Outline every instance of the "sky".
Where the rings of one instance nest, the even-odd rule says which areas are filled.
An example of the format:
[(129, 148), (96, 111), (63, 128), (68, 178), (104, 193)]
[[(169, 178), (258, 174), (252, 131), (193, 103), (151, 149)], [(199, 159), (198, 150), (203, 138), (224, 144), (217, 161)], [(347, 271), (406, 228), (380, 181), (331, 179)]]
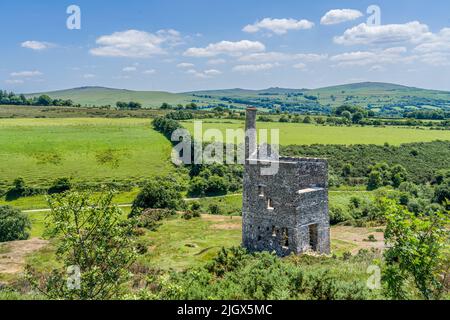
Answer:
[(49, 91), (84, 86), (101, 86), (134, 90), (158, 90), (174, 92), (232, 88), (260, 89), (272, 87), (299, 88), (313, 88), (365, 81), (388, 82), (431, 89), (450, 90), (450, 2), (446, 0), (384, 0), (374, 1), (282, 0), (130, 0), (124, 1), (46, 0), (1, 0), (0, 5), (1, 48), (0, 53), (0, 89), (23, 93)]

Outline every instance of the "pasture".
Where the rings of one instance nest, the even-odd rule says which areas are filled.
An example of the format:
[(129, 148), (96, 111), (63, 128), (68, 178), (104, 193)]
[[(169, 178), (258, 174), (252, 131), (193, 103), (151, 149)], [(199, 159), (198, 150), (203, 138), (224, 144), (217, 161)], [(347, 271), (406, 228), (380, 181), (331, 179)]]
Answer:
[[(257, 129), (279, 129), (280, 145), (301, 145), (324, 144), (340, 144), (344, 145), (365, 144), (371, 144), (382, 145), (386, 143), (393, 145), (399, 145), (404, 143), (419, 142), (428, 142), (438, 140), (450, 140), (450, 131), (440, 131), (425, 129), (420, 129), (397, 127), (388, 127), (354, 126), (348, 127), (328, 126), (298, 123), (258, 122)], [(226, 129), (244, 129), (244, 122), (236, 120), (205, 120), (203, 123), (203, 131), (210, 129), (219, 129), (222, 133), (225, 138)], [(183, 121), (182, 125), (192, 133), (194, 132), (194, 125), (193, 121)], [(268, 134), (270, 137), (270, 130)]]
[(170, 161), (170, 154), (171, 146), (165, 137), (151, 128), (151, 119), (133, 119), (73, 118), (71, 119), (0, 119), (0, 188), (4, 188), (10, 185), (15, 178), (23, 177), (28, 184), (36, 186), (48, 186), (55, 178), (66, 177), (72, 178), (74, 182), (102, 183), (114, 181), (124, 182), (142, 180), (158, 174), (166, 174), (172, 171), (173, 167)]

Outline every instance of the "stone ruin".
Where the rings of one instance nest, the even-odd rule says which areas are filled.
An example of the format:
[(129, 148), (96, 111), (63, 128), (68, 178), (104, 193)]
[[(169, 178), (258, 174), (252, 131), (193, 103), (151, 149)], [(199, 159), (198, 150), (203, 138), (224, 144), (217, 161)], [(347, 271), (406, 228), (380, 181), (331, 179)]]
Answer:
[[(330, 229), (328, 207), (328, 174), (327, 163), (326, 159), (284, 157), (270, 158), (263, 158), (259, 156), (256, 133), (256, 108), (247, 108), (246, 114), (245, 165), (244, 173), (242, 221), (243, 225), (243, 245), (249, 252), (262, 251), (275, 251), (278, 256), (286, 256), (292, 253), (299, 254), (312, 251), (321, 254), (330, 254)], [(261, 175), (261, 169), (270, 165), (274, 161), (278, 161), (278, 170), (276, 174), (270, 175)]]

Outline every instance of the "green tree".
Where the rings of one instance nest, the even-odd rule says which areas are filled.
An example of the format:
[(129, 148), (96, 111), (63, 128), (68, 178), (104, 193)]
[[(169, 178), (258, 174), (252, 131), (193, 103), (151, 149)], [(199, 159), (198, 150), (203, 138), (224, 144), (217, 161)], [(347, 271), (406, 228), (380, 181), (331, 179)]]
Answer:
[(371, 171), (368, 178), (367, 189), (367, 190), (371, 191), (380, 188), (382, 185), (383, 187), (383, 181), (381, 173), (377, 170), (372, 170), (374, 171)]
[(363, 118), (364, 118), (364, 114), (361, 112), (357, 112), (352, 115), (352, 122), (356, 124), (360, 123)]
[[(121, 210), (112, 203), (114, 193), (108, 192), (95, 196), (84, 193), (73, 192), (73, 193), (60, 194), (49, 197), (48, 201), (51, 209), (47, 219), (47, 234), (55, 239), (57, 260), (62, 263), (63, 267), (55, 270), (49, 275), (40, 278), (37, 271), (28, 266), (27, 271), (28, 277), (39, 291), (50, 299), (83, 300), (102, 300), (118, 298), (122, 295), (123, 284), (128, 280), (131, 274), (128, 269), (136, 257), (132, 235), (132, 224), (123, 220)], [(73, 286), (68, 286), (69, 282)]]
[(429, 215), (412, 213), (392, 200), (385, 200), (387, 205), (385, 213), (387, 224), (384, 236), (388, 248), (384, 252), (386, 266), (383, 276), (386, 283), (386, 291), (389, 296), (396, 299), (406, 299), (410, 297), (406, 289), (406, 285), (410, 280), (423, 298), (428, 299), (437, 299), (442, 296), (444, 285), (441, 281), (448, 264), (448, 245), (449, 235), (447, 227), (450, 222), (449, 212), (435, 212)]
[(37, 105), (42, 106), (48, 106), (52, 105), (53, 100), (47, 95), (42, 95), (38, 97), (37, 101)]
[(130, 216), (136, 216), (146, 209), (179, 209), (182, 205), (183, 199), (181, 194), (175, 186), (173, 181), (162, 178), (155, 178), (147, 183), (142, 189), (133, 202)]
[(0, 206), (0, 242), (12, 241), (19, 240), (24, 240), (28, 239), (31, 226), (30, 220), (26, 214), (21, 213), (21, 211), (10, 206)]

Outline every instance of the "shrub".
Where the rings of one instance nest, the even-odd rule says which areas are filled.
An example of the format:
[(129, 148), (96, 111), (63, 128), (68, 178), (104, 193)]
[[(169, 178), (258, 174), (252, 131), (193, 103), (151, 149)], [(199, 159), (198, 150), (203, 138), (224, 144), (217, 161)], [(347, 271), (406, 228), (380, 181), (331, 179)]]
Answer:
[(330, 207), (329, 213), (330, 219), (330, 224), (334, 225), (339, 223), (344, 222), (351, 219), (352, 218), (348, 212), (346, 211), (341, 207), (337, 206), (332, 206), (334, 207)]
[(53, 184), (48, 190), (48, 194), (53, 194), (62, 193), (68, 191), (73, 187), (69, 178), (59, 178), (53, 182)]
[(222, 210), (219, 205), (215, 204), (210, 204), (208, 208), (209, 213), (213, 215), (220, 215), (222, 214)]
[(130, 216), (136, 216), (144, 210), (149, 208), (156, 209), (179, 209), (182, 205), (182, 195), (175, 187), (173, 182), (167, 179), (159, 178), (155, 178), (155, 179), (147, 183), (142, 189), (133, 202)]
[(21, 213), (21, 211), (10, 206), (0, 206), (0, 242), (12, 241), (19, 240), (25, 240), (29, 238), (29, 231), (31, 227), (30, 221), (27, 215)]

